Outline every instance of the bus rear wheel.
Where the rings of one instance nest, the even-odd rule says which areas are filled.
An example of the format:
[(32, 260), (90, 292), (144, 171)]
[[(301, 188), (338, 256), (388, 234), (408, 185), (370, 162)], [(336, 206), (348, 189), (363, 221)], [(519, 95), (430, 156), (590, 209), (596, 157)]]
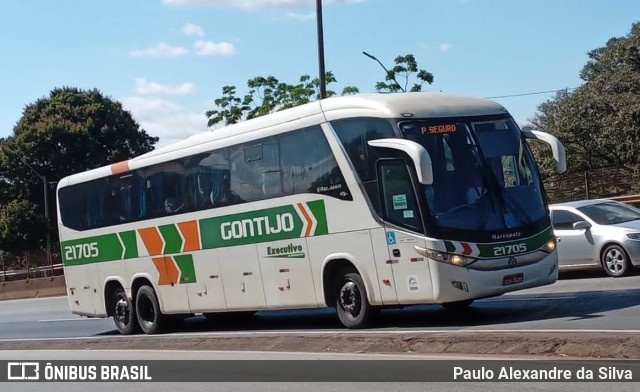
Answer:
[(372, 307), (368, 302), (366, 290), (363, 280), (359, 274), (349, 269), (344, 269), (338, 274), (335, 283), (336, 308), (338, 316), (341, 322), (345, 327), (353, 329), (367, 327), (370, 323), (374, 312)]
[(113, 292), (112, 302), (113, 306), (112, 313), (114, 322), (119, 332), (124, 335), (129, 335), (137, 333), (139, 330), (139, 326), (134, 306), (132, 300), (128, 298), (125, 291), (120, 287)]
[(154, 290), (150, 287), (145, 285), (140, 287), (136, 295), (135, 308), (138, 322), (142, 331), (146, 334), (156, 334), (162, 332), (166, 324), (166, 317), (162, 314), (157, 297)]

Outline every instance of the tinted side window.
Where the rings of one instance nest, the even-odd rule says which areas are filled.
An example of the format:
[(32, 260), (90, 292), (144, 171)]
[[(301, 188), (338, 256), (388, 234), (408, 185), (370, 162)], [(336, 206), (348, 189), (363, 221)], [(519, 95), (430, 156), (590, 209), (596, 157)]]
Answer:
[(317, 193), (348, 200), (353, 200), (328, 143), (320, 127), (312, 127), (295, 132), (279, 135), (279, 143), (281, 150), (282, 186), (285, 194), (309, 193)]
[(375, 180), (376, 176), (376, 162), (381, 156), (377, 149), (371, 147), (366, 143), (370, 140), (395, 137), (391, 123), (387, 120), (372, 118), (355, 118), (351, 119), (339, 120), (331, 123), (350, 160), (361, 181), (364, 182)]
[(86, 214), (87, 209), (84, 201), (92, 196), (89, 192), (87, 183), (63, 188), (58, 191), (58, 198), (60, 206), (60, 217), (61, 219), (67, 227), (77, 230), (83, 230), (88, 227), (87, 222), (89, 220)]
[(351, 119), (339, 120), (331, 123), (356, 172), (358, 178), (360, 179), (372, 205), (376, 212), (380, 215), (382, 215), (376, 178), (376, 161), (382, 156), (380, 151), (369, 146), (367, 142), (371, 140), (396, 137), (393, 130), (391, 123), (387, 120), (372, 118), (355, 118)]
[[(109, 183), (111, 191), (108, 198), (109, 208), (105, 208), (109, 214), (105, 214), (104, 209), (100, 210), (100, 196), (101, 192), (99, 184), (91, 184), (95, 188), (93, 193), (98, 196), (97, 207), (95, 210), (91, 207), (87, 208), (91, 214), (96, 215), (94, 211), (98, 211), (96, 222), (103, 221), (106, 215), (110, 224), (115, 224), (138, 220), (144, 216), (145, 203), (143, 182), (137, 173), (129, 173), (124, 175), (109, 178)], [(102, 226), (99, 222), (93, 226)]]
[(554, 229), (561, 230), (573, 230), (573, 223), (583, 220), (582, 218), (575, 214), (568, 211), (560, 210), (554, 210), (552, 213), (552, 224)]
[(231, 165), (229, 157), (229, 149), (225, 148), (194, 156), (189, 158), (189, 162), (187, 165), (187, 189), (188, 211), (196, 211), (214, 207), (229, 205), (238, 203), (242, 201), (237, 194), (231, 191), (231, 180), (230, 175)]
[(318, 193), (346, 200), (353, 200), (323, 132), (319, 125), (247, 143), (187, 157), (139, 169), (121, 176), (112, 176), (60, 189), (60, 201), (61, 217), (65, 226), (77, 230), (85, 230), (194, 211), (300, 193)]
[(242, 201), (252, 201), (264, 199), (281, 195), (282, 193), (281, 177), (279, 163), (279, 147), (276, 138), (269, 138), (260, 140), (261, 141), (230, 147), (230, 169), (231, 192), (235, 193)]
[(139, 219), (147, 219), (184, 212), (186, 211), (185, 188), (186, 182), (184, 160), (177, 160), (139, 169), (134, 172), (143, 179), (144, 187), (144, 194), (141, 201), (144, 207)]
[(411, 179), (406, 165), (403, 160), (386, 160), (380, 162), (379, 166), (382, 189), (383, 210), (385, 218), (388, 222), (420, 232), (422, 232), (422, 225), (419, 211)]

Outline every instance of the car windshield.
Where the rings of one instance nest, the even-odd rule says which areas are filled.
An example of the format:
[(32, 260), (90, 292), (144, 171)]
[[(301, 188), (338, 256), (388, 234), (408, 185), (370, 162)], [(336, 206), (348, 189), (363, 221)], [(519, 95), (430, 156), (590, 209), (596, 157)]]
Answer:
[(598, 224), (603, 225), (609, 225), (627, 222), (640, 219), (640, 210), (624, 204), (611, 202), (602, 203), (589, 205), (577, 208), (581, 212)]
[(432, 159), (434, 184), (425, 186), (423, 190), (430, 213), (439, 228), (475, 231), (493, 231), (524, 227), (547, 216), (541, 189), (541, 181), (530, 151), (514, 121), (509, 117), (476, 118), (472, 120), (461, 118), (400, 122), (401, 131), (406, 138), (417, 142), (426, 148)]

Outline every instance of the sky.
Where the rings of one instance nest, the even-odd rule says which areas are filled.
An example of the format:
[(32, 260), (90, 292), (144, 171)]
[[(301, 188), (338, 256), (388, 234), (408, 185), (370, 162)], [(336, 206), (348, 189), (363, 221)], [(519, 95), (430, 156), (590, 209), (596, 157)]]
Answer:
[[(22, 0), (1, 2), (0, 17), (0, 137), (10, 136), (25, 107), (58, 87), (96, 88), (119, 102), (149, 134), (160, 137), (159, 147), (207, 130), (206, 111), (214, 108), (213, 100), (221, 96), (223, 85), (236, 85), (240, 94), (246, 92), (246, 81), (254, 77), (272, 75), (284, 82), (295, 83), (301, 74), (318, 75), (318, 60), (315, 0)], [(535, 93), (580, 86), (579, 72), (588, 59), (587, 52), (605, 45), (609, 38), (627, 35), (633, 22), (640, 21), (639, 0), (323, 0), (325, 65), (339, 81), (328, 88), (337, 91), (350, 84), (358, 87), (361, 92), (374, 92), (375, 83), (385, 77), (378, 63), (361, 54), (367, 50), (390, 68), (397, 55), (414, 54), (420, 67), (433, 73), (435, 81), (422, 89), (486, 98)], [(548, 93), (493, 99), (506, 107), (521, 126), (536, 113), (537, 106), (555, 94)]]

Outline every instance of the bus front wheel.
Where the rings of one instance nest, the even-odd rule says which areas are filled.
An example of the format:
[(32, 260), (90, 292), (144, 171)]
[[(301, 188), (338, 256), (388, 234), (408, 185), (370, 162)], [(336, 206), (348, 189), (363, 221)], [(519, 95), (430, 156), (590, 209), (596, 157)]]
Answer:
[(166, 318), (161, 312), (158, 300), (154, 290), (150, 287), (145, 285), (139, 288), (136, 297), (136, 306), (135, 306), (138, 322), (142, 331), (146, 334), (156, 334), (161, 332), (165, 326), (166, 322)]
[(344, 270), (339, 273), (335, 283), (336, 308), (338, 316), (342, 324), (348, 328), (365, 328), (370, 322), (374, 311), (368, 302), (366, 290), (364, 283), (360, 275), (352, 270)]
[(120, 286), (113, 294), (113, 302), (112, 300), (113, 307), (112, 311), (114, 322), (119, 332), (124, 335), (129, 335), (134, 334), (139, 331), (139, 326), (132, 300), (128, 298), (125, 291)]

